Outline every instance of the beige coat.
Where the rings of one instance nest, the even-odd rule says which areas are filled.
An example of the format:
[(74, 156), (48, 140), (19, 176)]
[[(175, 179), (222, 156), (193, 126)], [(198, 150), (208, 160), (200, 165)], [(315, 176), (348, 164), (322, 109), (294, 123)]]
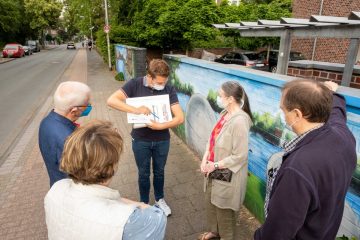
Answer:
[[(224, 167), (229, 168), (233, 173), (231, 182), (227, 182), (218, 180), (212, 180), (211, 203), (220, 208), (225, 209), (231, 209), (235, 211), (239, 211), (245, 197), (248, 172), (248, 154), (249, 134), (249, 130), (252, 124), (250, 117), (242, 110), (230, 118), (224, 125), (221, 131), (215, 141), (214, 155), (215, 161), (222, 161)], [(208, 178), (205, 178), (204, 187), (204, 191), (208, 186)], [(209, 148), (209, 140), (206, 149), (207, 151)]]

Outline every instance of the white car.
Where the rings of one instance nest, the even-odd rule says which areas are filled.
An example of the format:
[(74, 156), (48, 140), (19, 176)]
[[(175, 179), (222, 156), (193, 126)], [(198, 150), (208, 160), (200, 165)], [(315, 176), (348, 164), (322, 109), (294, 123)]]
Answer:
[(73, 42), (68, 42), (67, 45), (67, 49), (76, 49), (75, 43)]

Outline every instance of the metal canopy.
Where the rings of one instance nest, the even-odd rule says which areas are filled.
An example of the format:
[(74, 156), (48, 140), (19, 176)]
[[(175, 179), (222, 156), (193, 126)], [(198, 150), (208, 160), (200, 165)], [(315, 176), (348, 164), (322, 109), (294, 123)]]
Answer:
[(356, 12), (354, 11), (352, 12), (351, 12), (348, 18), (350, 20), (360, 20), (360, 12)]
[(360, 12), (352, 11), (348, 17), (339, 17), (312, 15), (309, 19), (287, 18), (282, 18), (276, 21), (272, 20), (259, 20), (256, 22), (247, 22), (247, 21), (236, 23), (216, 24), (212, 24), (215, 28), (224, 29), (229, 29), (238, 30), (243, 37), (281, 37), (279, 53), (277, 73), (286, 74), (287, 72), (292, 37), (309, 38), (321, 37), (328, 38), (349, 38), (351, 41), (348, 51), (346, 63), (344, 69), (343, 78), (341, 84), (344, 86), (349, 86), (350, 84), (357, 53), (359, 48), (360, 38)]
[[(289, 24), (305, 25), (314, 26), (328, 26), (329, 24), (330, 23), (313, 22), (312, 22), (308, 19), (290, 18), (281, 18), (280, 23)], [(334, 25), (336, 24), (331, 24)]]

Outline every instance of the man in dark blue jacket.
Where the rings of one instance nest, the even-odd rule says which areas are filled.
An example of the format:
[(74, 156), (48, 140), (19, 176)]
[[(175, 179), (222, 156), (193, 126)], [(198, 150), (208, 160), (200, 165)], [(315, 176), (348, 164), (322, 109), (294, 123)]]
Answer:
[(50, 181), (50, 187), (57, 181), (65, 178), (68, 176), (59, 170), (59, 167), (65, 141), (70, 134), (75, 130), (77, 125), (75, 122), (79, 117), (88, 115), (91, 110), (90, 99), (90, 89), (85, 83), (71, 81), (67, 81), (60, 84), (54, 94), (54, 108), (41, 122), (39, 130), (39, 147), (46, 166)]
[(346, 105), (343, 97), (335, 93), (337, 89), (337, 84), (330, 82), (321, 83), (309, 80), (297, 80), (285, 84), (282, 91), (282, 97), (280, 107), (284, 113), (287, 126), (295, 132), (298, 136), (284, 146), (285, 153), (282, 159), (281, 168), (273, 173), (269, 183), (272, 188), (268, 199), (265, 204), (266, 219), (263, 225), (255, 232), (254, 239), (259, 240), (289, 240), (293, 239), (316, 240), (326, 240), (335, 239), (343, 214), (345, 197), (356, 163), (355, 139), (346, 124)]

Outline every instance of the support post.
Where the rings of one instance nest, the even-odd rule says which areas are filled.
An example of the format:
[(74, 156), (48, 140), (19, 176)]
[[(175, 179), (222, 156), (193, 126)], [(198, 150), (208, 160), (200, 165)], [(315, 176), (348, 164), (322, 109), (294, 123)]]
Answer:
[(352, 38), (350, 44), (347, 55), (346, 63), (345, 64), (342, 78), (341, 85), (344, 86), (349, 87), (351, 82), (353, 70), (356, 59), (359, 49), (360, 39), (358, 38)]
[[(110, 44), (109, 36), (109, 32), (107, 32), (106, 35), (107, 40), (108, 56), (108, 61), (109, 71), (111, 71), (112, 70), (111, 61)], [(107, 0), (104, 0), (105, 6), (105, 23), (108, 27), (109, 26), (108, 17), (108, 13)]]
[(277, 65), (277, 69), (276, 73), (280, 74), (287, 75), (288, 64), (290, 55), (291, 45), (291, 34), (290, 30), (286, 30), (282, 33), (280, 41), (280, 47), (278, 57)]

